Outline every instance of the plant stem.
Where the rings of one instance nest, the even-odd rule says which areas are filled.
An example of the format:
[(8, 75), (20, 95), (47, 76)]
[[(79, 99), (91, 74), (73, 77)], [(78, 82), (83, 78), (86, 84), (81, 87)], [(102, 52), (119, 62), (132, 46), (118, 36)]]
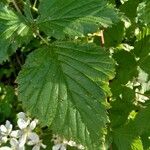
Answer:
[(33, 6), (33, 8), (36, 8), (37, 0), (35, 0)]
[(12, 2), (17, 11), (21, 14), (22, 14), (22, 13), (17, 4), (15, 0), (12, 0)]
[(36, 35), (47, 45), (49, 45), (48, 41), (47, 41), (41, 36), (39, 32), (37, 32)]
[(34, 9), (37, 13), (38, 9), (36, 8), (37, 2), (37, 0), (35, 0), (33, 5), (32, 7), (33, 11)]
[(102, 48), (103, 47), (105, 43), (103, 31), (102, 29), (100, 32), (101, 36), (100, 37), (101, 42), (100, 40), (101, 43)]

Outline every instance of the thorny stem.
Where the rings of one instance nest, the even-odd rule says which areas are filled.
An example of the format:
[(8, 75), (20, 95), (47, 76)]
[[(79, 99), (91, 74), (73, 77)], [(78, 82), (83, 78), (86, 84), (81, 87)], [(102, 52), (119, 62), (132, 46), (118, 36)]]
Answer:
[(21, 14), (22, 14), (22, 13), (17, 4), (15, 0), (12, 0), (12, 2), (17, 11)]

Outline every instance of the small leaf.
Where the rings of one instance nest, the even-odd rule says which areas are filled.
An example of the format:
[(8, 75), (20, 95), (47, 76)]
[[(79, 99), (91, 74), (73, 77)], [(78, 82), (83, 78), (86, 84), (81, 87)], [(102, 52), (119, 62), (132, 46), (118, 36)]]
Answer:
[(10, 55), (16, 51), (17, 47), (19, 47), (21, 44), (26, 43), (30, 40), (32, 33), (30, 30), (24, 17), (21, 15), (12, 11), (9, 7), (2, 4), (4, 3), (0, 3), (0, 39), (0, 63), (1, 63), (6, 60), (7, 60)]

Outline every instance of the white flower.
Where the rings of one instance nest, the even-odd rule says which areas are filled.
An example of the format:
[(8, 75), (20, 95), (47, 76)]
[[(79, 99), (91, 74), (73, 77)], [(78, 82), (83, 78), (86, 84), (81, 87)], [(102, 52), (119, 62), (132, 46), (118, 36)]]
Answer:
[(42, 143), (42, 140), (40, 140), (38, 135), (34, 132), (33, 131), (35, 128), (38, 122), (38, 120), (36, 119), (32, 120), (24, 113), (22, 112), (17, 115), (18, 118), (17, 123), (19, 130), (12, 130), (12, 124), (8, 121), (6, 121), (6, 124), (0, 126), (0, 145), (5, 143), (10, 144), (10, 147), (5, 146), (0, 148), (0, 150), (25, 150), (25, 144), (27, 144), (33, 146), (32, 149), (33, 150), (40, 150), (41, 147), (45, 149), (46, 147), (47, 146)]
[(8, 140), (8, 135), (9, 137), (12, 131), (12, 127), (13, 127), (11, 123), (8, 121), (7, 120), (5, 125), (1, 125), (0, 128), (0, 139), (2, 143), (6, 143)]
[(10, 135), (11, 138), (19, 138), (21, 135), (21, 131), (19, 130), (15, 130), (11, 132)]
[(25, 113), (21, 112), (17, 114), (18, 119), (17, 123), (19, 128), (22, 129), (26, 128), (30, 123), (30, 120), (32, 120), (28, 117), (26, 117)]
[(14, 138), (13, 138), (10, 140), (11, 150), (25, 150), (25, 147), (24, 146), (20, 146), (20, 144), (18, 140)]
[(55, 143), (53, 144), (59, 144), (63, 142), (62, 138), (60, 136), (53, 134), (52, 140), (51, 141)]
[(53, 150), (66, 150), (66, 146), (63, 144), (57, 144), (53, 146), (52, 149)]
[(75, 146), (73, 147), (77, 146), (76, 142), (69, 140), (71, 141), (64, 140), (63, 143), (70, 146)]
[(18, 120), (17, 122), (18, 126), (21, 130), (21, 137), (19, 139), (19, 143), (22, 148), (25, 144), (27, 140), (30, 135), (31, 133), (32, 135), (32, 132), (35, 128), (38, 122), (38, 121), (39, 120), (35, 119), (32, 121), (31, 122), (31, 118), (30, 118), (25, 115), (26, 114), (22, 112), (17, 115), (18, 116)]
[(53, 137), (51, 141), (53, 141), (55, 145), (53, 146), (52, 150), (66, 150), (66, 145), (73, 146), (73, 147), (77, 147), (79, 149), (85, 149), (85, 147), (83, 145), (79, 144), (78, 144), (74, 141), (70, 140), (70, 141), (65, 140), (67, 139), (62, 139), (61, 137), (57, 135), (53, 135)]
[(40, 150), (40, 146), (41, 147), (45, 149), (46, 147), (47, 146), (42, 143), (42, 140), (40, 140), (38, 135), (35, 133), (31, 133), (29, 137), (29, 140), (27, 144), (29, 145), (33, 145), (35, 146), (31, 149), (34, 150)]
[(77, 148), (80, 149), (84, 149), (86, 148), (82, 145), (77, 145)]

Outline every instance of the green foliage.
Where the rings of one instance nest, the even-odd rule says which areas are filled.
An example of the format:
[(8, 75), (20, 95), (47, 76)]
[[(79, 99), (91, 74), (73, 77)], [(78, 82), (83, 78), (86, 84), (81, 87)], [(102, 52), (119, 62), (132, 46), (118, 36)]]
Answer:
[[(150, 8), (150, 4), (148, 0), (109, 0), (109, 4), (104, 0), (81, 0), (39, 0), (35, 1), (31, 0), (7, 1), (4, 0), (0, 2), (0, 124), (9, 119), (15, 121), (14, 115), (22, 109), (32, 116), (38, 119), (42, 129), (39, 131), (44, 141), (47, 145), (47, 150), (51, 149), (53, 143), (51, 142), (52, 134), (57, 134), (69, 140), (73, 140), (80, 144), (84, 145), (86, 150), (150, 150), (149, 138), (150, 123), (149, 119), (150, 113), (150, 84), (149, 80), (150, 74), (150, 28), (149, 24)], [(70, 150), (76, 147), (67, 147)], [(118, 10), (113, 7), (116, 5)]]

